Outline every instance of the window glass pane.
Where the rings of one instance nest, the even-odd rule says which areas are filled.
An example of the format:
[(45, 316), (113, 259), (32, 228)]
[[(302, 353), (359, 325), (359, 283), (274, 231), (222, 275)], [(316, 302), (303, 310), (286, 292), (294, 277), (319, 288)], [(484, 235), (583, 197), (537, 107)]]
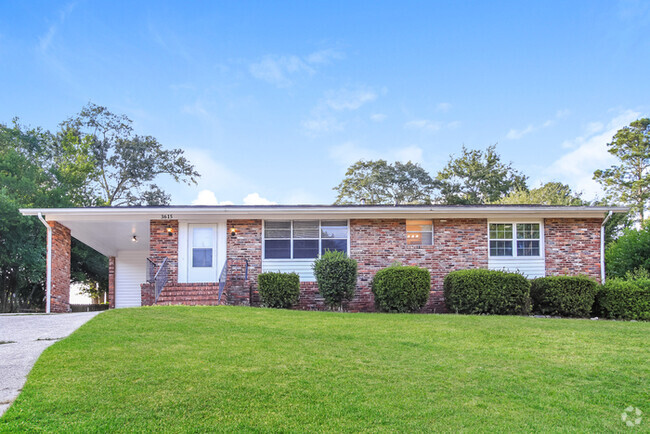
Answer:
[(433, 230), (433, 225), (431, 220), (406, 220), (406, 228), (407, 232), (425, 232)]
[(511, 239), (513, 234), (512, 230), (513, 230), (512, 224), (490, 224), (490, 239)]
[(318, 239), (319, 235), (319, 224), (318, 220), (310, 221), (298, 221), (293, 221), (293, 238), (296, 239), (306, 239), (304, 238)]
[(293, 247), (293, 259), (308, 258), (316, 258), (318, 255), (318, 240), (294, 240)]
[(517, 241), (517, 256), (540, 256), (539, 241), (529, 241)]
[(407, 245), (432, 245), (433, 237), (431, 232), (407, 232)]
[(331, 239), (324, 239), (321, 241), (322, 245), (322, 249), (321, 253), (323, 254), (327, 251), (341, 251), (347, 253), (347, 240), (343, 239), (344, 240), (338, 239), (339, 240)]
[(513, 252), (512, 251), (512, 241), (490, 241), (490, 256), (512, 256)]
[(193, 247), (213, 247), (213, 228), (193, 228), (192, 239)]
[(290, 240), (265, 240), (265, 258), (270, 259), (285, 259), (290, 258)]
[(321, 223), (321, 234), (322, 238), (346, 238), (347, 240), (348, 232), (347, 221), (343, 220), (338, 221), (332, 220), (323, 220)]
[(289, 239), (291, 236), (291, 221), (265, 221), (265, 238), (276, 238)]
[(540, 239), (540, 229), (538, 223), (532, 223), (530, 224), (517, 224), (517, 239)]
[(212, 267), (212, 258), (213, 248), (192, 248), (192, 267)]

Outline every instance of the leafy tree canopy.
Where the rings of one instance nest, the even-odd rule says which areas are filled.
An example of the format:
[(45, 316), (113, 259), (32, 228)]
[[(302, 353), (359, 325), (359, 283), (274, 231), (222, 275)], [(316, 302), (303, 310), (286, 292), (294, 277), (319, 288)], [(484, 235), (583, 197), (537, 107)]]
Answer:
[(574, 193), (568, 185), (557, 182), (549, 182), (534, 189), (518, 189), (509, 193), (508, 195), (498, 200), (497, 203), (502, 204), (530, 204), (551, 205), (560, 206), (564, 205), (569, 206), (581, 206), (590, 204), (581, 198), (581, 193)]
[(594, 179), (600, 183), (605, 190), (607, 201), (629, 205), (642, 223), (645, 219), (645, 213), (650, 197), (650, 118), (642, 118), (619, 130), (608, 145), (608, 152), (616, 157), (620, 163), (604, 170), (595, 170)]
[(419, 164), (410, 162), (405, 163), (397, 162), (391, 164), (384, 160), (370, 161), (361, 160), (349, 167), (343, 180), (334, 190), (339, 193), (335, 203), (340, 204), (362, 203), (369, 204), (430, 204), (436, 183), (427, 172)]
[(94, 167), (85, 191), (87, 196), (96, 198), (96, 203), (104, 205), (161, 205), (170, 203), (170, 196), (153, 182), (160, 175), (170, 175), (175, 181), (191, 184), (200, 176), (193, 166), (184, 156), (184, 151), (180, 149), (165, 149), (154, 137), (135, 134), (132, 127), (132, 121), (124, 115), (113, 114), (105, 107), (88, 103), (77, 116), (69, 119), (61, 124), (63, 134), (69, 137), (75, 146), (86, 151), (85, 157), (92, 161)]
[(606, 272), (608, 277), (615, 277), (624, 278), (628, 272), (633, 272), (638, 269), (644, 269), (650, 271), (650, 224), (645, 223), (640, 230), (632, 229), (625, 230), (625, 233), (609, 245), (606, 251)]
[(507, 164), (503, 163), (500, 156), (496, 151), (496, 145), (488, 147), (485, 151), (479, 150), (469, 150), (463, 146), (461, 156), (457, 157), (452, 156), (447, 164), (438, 174), (436, 178), (440, 186), (440, 202), (447, 204), (476, 204), (493, 203), (498, 201), (513, 191), (522, 190), (527, 190), (526, 181), (527, 177), (513, 168), (511, 163)]

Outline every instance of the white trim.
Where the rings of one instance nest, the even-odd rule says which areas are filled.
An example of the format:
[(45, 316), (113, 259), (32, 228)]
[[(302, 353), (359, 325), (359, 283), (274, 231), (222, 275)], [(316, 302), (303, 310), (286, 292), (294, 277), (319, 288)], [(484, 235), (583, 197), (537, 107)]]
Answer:
[(46, 313), (50, 314), (51, 306), (51, 302), (52, 272), (52, 228), (46, 221), (43, 217), (39, 211), (38, 216), (39, 220), (46, 226), (47, 232), (47, 240), (46, 279)]
[(187, 263), (188, 251), (188, 222), (184, 221), (179, 221), (178, 232), (178, 250), (177, 254), (178, 260), (178, 276), (177, 278), (179, 283), (187, 283), (188, 279)]
[[(262, 220), (262, 261), (271, 261), (278, 260), (283, 261), (306, 260), (313, 260), (321, 256), (322, 248), (322, 234), (321, 229), (323, 220), (345, 220), (347, 225), (346, 253), (349, 257), (350, 247), (350, 235), (351, 231), (350, 224), (350, 219), (319, 218), (305, 219), (298, 218), (296, 219), (266, 219)], [(293, 258), (293, 240), (294, 242), (293, 233), (293, 222), (296, 220), (317, 220), (319, 233), (318, 240), (318, 256), (315, 258)], [(290, 258), (265, 258), (265, 244), (266, 240), (265, 233), (265, 225), (266, 221), (290, 221)], [(273, 238), (270, 240), (284, 240), (286, 239)], [(335, 238), (334, 239), (340, 240), (343, 238)], [(306, 239), (310, 241), (315, 239)]]
[[(487, 226), (487, 241), (488, 257), (496, 259), (534, 260), (542, 258), (546, 258), (545, 257), (544, 221), (536, 219), (500, 220), (494, 220), (488, 219)], [(516, 228), (517, 224), (529, 224), (531, 223), (540, 224), (540, 234), (539, 243), (540, 255), (536, 256), (519, 256), (517, 253), (517, 230)], [(513, 227), (513, 237), (510, 239), (494, 239), (497, 240), (509, 240), (513, 242), (512, 248), (513, 252), (513, 256), (492, 256), (490, 253), (490, 241), (492, 240), (490, 237), (490, 224), (511, 224)], [(530, 241), (534, 241), (538, 239), (533, 239)]]

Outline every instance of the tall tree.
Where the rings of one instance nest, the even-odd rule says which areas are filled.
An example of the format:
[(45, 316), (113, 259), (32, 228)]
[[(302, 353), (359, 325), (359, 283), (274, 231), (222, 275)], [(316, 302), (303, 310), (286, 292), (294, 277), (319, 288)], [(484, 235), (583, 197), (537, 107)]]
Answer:
[(588, 205), (589, 203), (581, 198), (581, 193), (574, 193), (568, 185), (557, 182), (549, 182), (537, 188), (528, 190), (524, 189), (519, 189), (510, 193), (496, 202), (500, 204), (530, 204), (551, 205), (562, 206), (560, 205), (573, 206), (579, 206)]
[(63, 134), (72, 139), (76, 138), (78, 147), (87, 147), (96, 169), (92, 174), (91, 181), (87, 186), (88, 195), (98, 197), (101, 204), (109, 206), (118, 205), (160, 205), (169, 203), (171, 197), (153, 182), (159, 175), (170, 175), (175, 181), (191, 184), (200, 176), (193, 166), (184, 156), (184, 151), (180, 149), (165, 149), (154, 137), (135, 134), (132, 127), (132, 121), (124, 115), (113, 114), (105, 107), (88, 103), (77, 116), (69, 119), (61, 124)]
[(488, 147), (485, 151), (479, 150), (469, 150), (463, 145), (461, 156), (455, 158), (451, 156), (449, 162), (438, 174), (436, 179), (440, 184), (441, 197), (440, 202), (448, 204), (480, 204), (496, 202), (516, 190), (527, 190), (526, 181), (527, 177), (513, 168), (512, 163), (506, 164), (501, 161), (501, 157), (496, 151), (496, 145)]
[(429, 204), (435, 189), (435, 182), (428, 173), (419, 164), (410, 162), (405, 163), (397, 162), (391, 164), (384, 160), (370, 161), (361, 160), (348, 168), (344, 179), (334, 190), (339, 192), (335, 204), (390, 204), (394, 205), (405, 204)]
[(627, 126), (619, 130), (614, 136), (611, 142), (607, 144), (608, 152), (613, 155), (619, 160), (619, 164), (604, 170), (596, 170), (593, 178), (603, 186), (608, 200), (628, 205), (642, 223), (645, 219), (645, 213), (650, 195), (650, 118), (643, 118), (632, 122)]

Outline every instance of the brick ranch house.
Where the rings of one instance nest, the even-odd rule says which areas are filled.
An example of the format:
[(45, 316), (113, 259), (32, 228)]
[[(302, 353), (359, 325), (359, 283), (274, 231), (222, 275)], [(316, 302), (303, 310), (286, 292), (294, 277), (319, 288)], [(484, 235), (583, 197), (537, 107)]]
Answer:
[(266, 271), (297, 272), (301, 281), (300, 309), (320, 309), (324, 308), (311, 267), (315, 257), (327, 250), (342, 250), (358, 262), (357, 293), (347, 308), (353, 311), (374, 311), (374, 303), (370, 285), (376, 271), (395, 262), (429, 268), (432, 277), (431, 294), (424, 312), (444, 312), (443, 279), (450, 271), (473, 268), (517, 270), (529, 277), (585, 274), (600, 281), (604, 280), (603, 224), (612, 213), (627, 212), (627, 207), (571, 207), (526, 205), (446, 206), (387, 206), (267, 205), (263, 206), (209, 206), (109, 207), (58, 209), (23, 209), (21, 214), (37, 216), (48, 226), (47, 307), (52, 313), (69, 311), (71, 236), (109, 257), (109, 300), (111, 309), (155, 304), (258, 305), (257, 275)]

